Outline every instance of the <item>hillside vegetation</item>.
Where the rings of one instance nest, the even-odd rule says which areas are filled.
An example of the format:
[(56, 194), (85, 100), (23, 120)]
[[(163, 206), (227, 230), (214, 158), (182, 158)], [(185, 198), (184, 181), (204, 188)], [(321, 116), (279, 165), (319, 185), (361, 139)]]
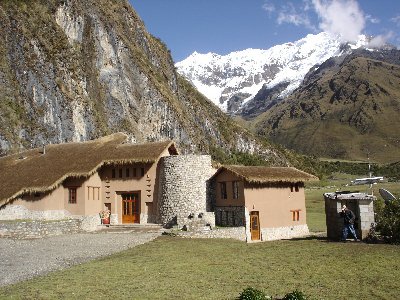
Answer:
[(395, 162), (400, 160), (400, 140), (399, 136), (400, 120), (399, 116), (400, 108), (400, 62), (398, 49), (379, 53), (370, 53), (366, 51), (339, 58), (332, 58), (307, 75), (302, 85), (288, 98), (255, 119), (251, 126), (257, 133), (270, 139), (277, 143), (305, 154), (314, 156), (365, 161), (368, 156), (381, 163)]

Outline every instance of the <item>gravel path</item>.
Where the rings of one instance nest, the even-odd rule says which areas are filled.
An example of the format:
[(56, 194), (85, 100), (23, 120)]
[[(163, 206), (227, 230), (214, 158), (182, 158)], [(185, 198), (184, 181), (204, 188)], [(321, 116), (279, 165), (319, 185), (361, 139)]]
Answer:
[(0, 286), (11, 284), (53, 271), (66, 268), (73, 265), (82, 263), (100, 257), (105, 256), (145, 243), (154, 239), (159, 236), (162, 232), (98, 232), (94, 233), (87, 233), (64, 235), (31, 240), (15, 240), (4, 238), (0, 238), (0, 269), (2, 274), (0, 277)]

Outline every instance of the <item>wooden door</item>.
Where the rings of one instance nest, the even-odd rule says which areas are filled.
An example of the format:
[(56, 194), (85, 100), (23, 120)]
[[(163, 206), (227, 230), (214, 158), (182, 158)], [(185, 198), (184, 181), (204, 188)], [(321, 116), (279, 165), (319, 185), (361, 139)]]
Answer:
[(254, 211), (250, 213), (250, 222), (251, 236), (251, 240), (259, 240), (260, 238), (260, 230), (259, 217), (259, 213), (258, 211)]
[(122, 194), (122, 223), (140, 223), (140, 194), (137, 192), (133, 193), (130, 193)]

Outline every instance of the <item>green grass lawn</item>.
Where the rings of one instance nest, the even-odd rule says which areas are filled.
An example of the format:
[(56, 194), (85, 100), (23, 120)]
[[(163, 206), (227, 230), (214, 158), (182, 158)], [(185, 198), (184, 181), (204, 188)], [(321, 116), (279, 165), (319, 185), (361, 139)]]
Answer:
[[(280, 297), (296, 289), (303, 291), (314, 299), (399, 299), (400, 283), (400, 246), (386, 245), (371, 245), (363, 243), (342, 243), (330, 242), (320, 237), (250, 244), (232, 240), (212, 239), (187, 239), (163, 236), (154, 241), (108, 257), (36, 278), (0, 289), (0, 299), (235, 299), (244, 288), (252, 287), (264, 290), (269, 295)], [(347, 189), (355, 190), (361, 187), (346, 187), (349, 178), (339, 174), (323, 188), (321, 182), (307, 188), (306, 195), (308, 224), (311, 231), (326, 231), (323, 193)], [(391, 183), (374, 188), (377, 195), (379, 187), (387, 188), (397, 195), (400, 191), (400, 183)]]
[(383, 245), (370, 245), (362, 243), (337, 243), (315, 238), (248, 244), (239, 241), (216, 239), (185, 239), (174, 237), (160, 237), (154, 241), (103, 259), (98, 260), (0, 289), (0, 299), (235, 299), (243, 289), (250, 286), (264, 290), (270, 295), (281, 296), (296, 289), (301, 290), (315, 299), (398, 299), (400, 271), (400, 250), (399, 246)]

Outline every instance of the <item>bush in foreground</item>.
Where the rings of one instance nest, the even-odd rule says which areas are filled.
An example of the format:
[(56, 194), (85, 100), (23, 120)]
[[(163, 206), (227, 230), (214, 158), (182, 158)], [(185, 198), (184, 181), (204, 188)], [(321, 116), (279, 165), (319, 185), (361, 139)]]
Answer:
[(381, 236), (383, 236), (387, 242), (395, 244), (400, 244), (400, 200), (398, 199), (387, 202), (384, 206), (381, 202), (381, 205), (376, 205), (377, 209), (376, 220), (377, 225), (376, 230), (380, 232)]
[(241, 300), (260, 300), (271, 299), (271, 297), (267, 296), (263, 291), (250, 287), (248, 287), (242, 291), (238, 299)]
[[(270, 296), (267, 296), (263, 291), (250, 287), (248, 287), (242, 291), (238, 299), (241, 300), (255, 300), (274, 299)], [(282, 300), (306, 300), (308, 299), (303, 292), (295, 290), (295, 291), (286, 294)]]
[(307, 298), (303, 292), (299, 291), (296, 290), (292, 292), (285, 295), (286, 296), (282, 299), (285, 300), (307, 300)]

